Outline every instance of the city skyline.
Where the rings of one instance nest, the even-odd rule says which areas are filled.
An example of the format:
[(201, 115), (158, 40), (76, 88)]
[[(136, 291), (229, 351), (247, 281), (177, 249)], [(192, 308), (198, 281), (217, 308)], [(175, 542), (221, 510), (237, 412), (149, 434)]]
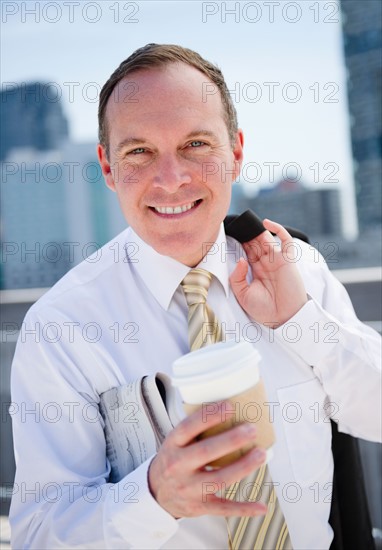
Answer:
[(382, 224), (382, 183), (381, 179), (382, 167), (382, 12), (382, 2), (371, 2), (366, 11), (361, 3), (342, 1), (342, 7), (344, 14), (344, 38), (345, 58), (348, 74), (348, 86), (349, 110), (352, 123), (351, 127), (352, 149), (355, 167), (355, 189), (359, 227), (361, 233)]
[[(58, 8), (54, 2), (37, 2), (33, 8), (24, 2), (2, 2), (3, 31), (2, 78), (9, 85), (36, 80), (50, 82), (53, 90), (61, 99), (70, 124), (72, 142), (97, 141), (97, 97), (100, 87), (117, 65), (135, 49), (148, 42), (178, 43), (196, 50), (222, 68), (245, 134), (245, 160), (242, 180), (250, 191), (300, 172), (302, 181), (308, 186), (317, 186), (318, 182), (328, 187), (337, 186), (341, 191), (343, 208), (347, 212), (345, 231), (348, 237), (354, 237), (357, 231), (346, 87), (346, 75), (343, 57), (341, 15), (338, 2), (327, 2), (324, 7), (313, 1), (280, 3), (276, 2), (133, 2), (115, 3), (106, 1), (82, 4), (76, 7), (70, 2)], [(28, 63), (24, 62), (28, 50)]]

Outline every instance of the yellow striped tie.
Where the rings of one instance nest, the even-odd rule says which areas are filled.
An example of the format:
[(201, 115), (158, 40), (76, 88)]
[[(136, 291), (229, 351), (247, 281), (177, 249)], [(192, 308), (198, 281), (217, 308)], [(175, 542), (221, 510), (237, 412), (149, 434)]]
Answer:
[[(228, 543), (231, 550), (245, 549), (256, 550), (292, 550), (289, 533), (273, 486), (268, 467), (265, 465), (239, 482), (230, 486), (225, 495), (226, 499), (242, 501), (261, 501), (268, 505), (268, 511), (265, 516), (249, 517), (226, 517), (228, 533)], [(190, 351), (194, 351), (203, 347), (223, 340), (223, 334), (221, 326), (214, 313), (207, 303), (207, 296), (212, 277), (208, 271), (200, 268), (194, 268), (188, 273), (181, 283), (184, 291), (189, 309), (188, 319)]]
[(188, 316), (188, 329), (190, 346), (190, 350), (194, 351), (204, 346), (222, 341), (223, 338), (221, 326), (213, 312), (206, 302), (211, 279), (211, 275), (208, 271), (198, 268), (190, 271), (183, 280), (182, 283), (189, 309)]

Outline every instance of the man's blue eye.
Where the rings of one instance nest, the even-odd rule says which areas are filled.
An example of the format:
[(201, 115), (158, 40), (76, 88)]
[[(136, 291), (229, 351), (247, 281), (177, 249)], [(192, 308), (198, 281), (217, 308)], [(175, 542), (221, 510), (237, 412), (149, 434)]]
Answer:
[(137, 154), (144, 153), (145, 151), (145, 149), (141, 147), (139, 148), (137, 148), (130, 152), (133, 154)]
[(194, 141), (193, 141), (189, 144), (193, 147), (198, 147), (204, 144), (204, 142), (196, 140)]

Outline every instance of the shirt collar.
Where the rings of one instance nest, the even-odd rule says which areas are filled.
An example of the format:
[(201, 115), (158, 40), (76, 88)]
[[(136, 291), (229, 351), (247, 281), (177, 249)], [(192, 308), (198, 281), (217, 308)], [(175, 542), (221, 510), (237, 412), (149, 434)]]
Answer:
[[(130, 226), (130, 232), (127, 243), (136, 243), (134, 258), (131, 260), (135, 269), (149, 290), (163, 308), (167, 310), (174, 294), (183, 279), (191, 268), (183, 264), (172, 258), (160, 254), (138, 236)], [(225, 260), (227, 249), (226, 237), (223, 224), (221, 224), (218, 236), (210, 250), (197, 266), (212, 273), (218, 280), (223, 287), (227, 297), (229, 293), (228, 270), (228, 264)]]

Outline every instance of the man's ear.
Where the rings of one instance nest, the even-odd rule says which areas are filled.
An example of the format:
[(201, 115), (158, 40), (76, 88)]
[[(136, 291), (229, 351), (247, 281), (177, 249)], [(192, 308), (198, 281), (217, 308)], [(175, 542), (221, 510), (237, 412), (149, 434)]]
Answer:
[(243, 154), (244, 138), (243, 131), (240, 129), (237, 130), (235, 145), (233, 150), (234, 160), (234, 181), (239, 177), (243, 160)]
[(105, 147), (98, 143), (97, 150), (97, 154), (98, 158), (101, 168), (104, 179), (106, 184), (111, 190), (116, 191), (114, 179), (109, 161), (107, 157)]

